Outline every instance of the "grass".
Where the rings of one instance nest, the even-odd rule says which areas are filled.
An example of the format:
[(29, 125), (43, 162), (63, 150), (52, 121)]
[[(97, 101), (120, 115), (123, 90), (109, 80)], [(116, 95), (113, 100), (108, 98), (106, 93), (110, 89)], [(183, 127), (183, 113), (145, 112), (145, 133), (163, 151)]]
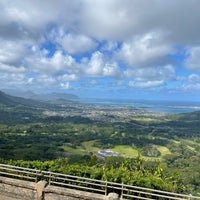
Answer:
[(62, 146), (60, 147), (64, 149), (64, 151), (66, 151), (68, 153), (75, 154), (84, 155), (85, 153), (82, 147), (81, 149), (81, 146), (73, 147), (71, 147), (71, 145), (67, 143)]
[(163, 146), (157, 146), (158, 151), (160, 151), (161, 155), (161, 157), (167, 155), (171, 154), (171, 152), (167, 147)]
[(64, 150), (65, 151), (69, 153), (76, 154), (84, 155), (90, 153), (90, 152), (97, 153), (99, 149), (99, 148), (93, 146), (95, 142), (96, 141), (89, 141), (81, 143), (81, 145), (80, 146), (72, 147), (70, 143), (65, 143), (62, 147)]
[(153, 122), (158, 122), (165, 121), (161, 118), (157, 118), (145, 117), (137, 117), (132, 119), (134, 120), (146, 123)]
[[(83, 142), (80, 146), (72, 147), (70, 143), (67, 143), (62, 146), (62, 147), (66, 152), (74, 154), (84, 155), (90, 153), (90, 152), (97, 153), (100, 149), (96, 147), (94, 147), (95, 140), (91, 141), (89, 141)], [(116, 152), (120, 154), (120, 156), (132, 158), (137, 157), (139, 153), (139, 151), (135, 148), (128, 145), (117, 145), (109, 150)], [(160, 156), (157, 158), (146, 157), (144, 156), (142, 157), (149, 160), (150, 159), (159, 159), (166, 155), (167, 155), (171, 154), (170, 150), (167, 147), (163, 146), (157, 146), (157, 149), (161, 152), (161, 156)]]
[(200, 145), (199, 143), (191, 140), (184, 139), (183, 142), (184, 140), (184, 142), (190, 150), (195, 151), (196, 151), (196, 147), (199, 147)]
[(96, 141), (85, 141), (87, 142), (83, 142), (81, 145), (84, 149), (85, 150), (88, 152), (94, 152), (94, 153), (98, 152), (99, 148), (93, 146)]
[(127, 157), (134, 157), (138, 156), (138, 150), (130, 146), (126, 145), (117, 145), (113, 148), (109, 150), (111, 150), (118, 153), (122, 156)]

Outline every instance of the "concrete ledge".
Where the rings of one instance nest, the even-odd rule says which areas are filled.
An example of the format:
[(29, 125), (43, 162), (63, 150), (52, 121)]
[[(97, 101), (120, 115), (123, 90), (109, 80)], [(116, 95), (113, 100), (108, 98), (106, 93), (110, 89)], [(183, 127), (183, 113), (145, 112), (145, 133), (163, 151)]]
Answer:
[(37, 199), (35, 187), (35, 183), (21, 180), (12, 179), (10, 178), (0, 177), (0, 193), (1, 193), (5, 195), (7, 194), (8, 197), (15, 197), (15, 199), (29, 200), (33, 200)]
[(63, 188), (63, 187), (47, 185), (48, 183), (45, 181), (40, 181), (37, 183), (26, 181), (9, 178), (4, 177), (0, 177), (0, 199), (5, 200), (118, 200), (119, 198), (117, 194), (113, 193), (110, 193), (107, 197), (103, 194), (98, 194), (90, 192), (77, 190), (75, 189)]
[[(23, 200), (21, 199), (23, 198), (18, 198), (15, 196), (9, 195), (6, 193), (7, 194), (0, 193), (0, 199), (3, 200)], [(22, 199), (24, 200), (28, 200), (29, 199)]]
[(82, 191), (76, 190), (74, 189), (62, 188), (55, 186), (47, 186), (45, 189), (45, 200), (75, 200), (79, 199), (88, 200), (105, 200), (108, 198), (104, 195), (98, 194)]

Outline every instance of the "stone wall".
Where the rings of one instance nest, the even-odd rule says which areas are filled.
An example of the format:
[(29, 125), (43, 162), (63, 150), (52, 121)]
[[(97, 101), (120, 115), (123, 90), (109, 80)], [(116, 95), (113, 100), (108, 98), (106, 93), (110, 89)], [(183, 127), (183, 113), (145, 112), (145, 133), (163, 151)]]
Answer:
[(1, 177), (0, 178), (0, 199), (9, 200), (62, 200), (118, 200), (119, 198), (117, 194), (113, 193), (112, 193), (107, 196), (104, 195), (87, 192), (72, 189), (64, 188), (48, 185), (46, 181), (41, 181), (37, 183), (9, 178)]

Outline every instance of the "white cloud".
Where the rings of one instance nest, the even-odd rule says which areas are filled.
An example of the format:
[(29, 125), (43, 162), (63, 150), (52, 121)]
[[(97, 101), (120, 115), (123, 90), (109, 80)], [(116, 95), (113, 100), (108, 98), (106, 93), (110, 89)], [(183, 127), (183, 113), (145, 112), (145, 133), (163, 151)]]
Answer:
[(154, 80), (156, 81), (144, 81), (146, 82), (142, 81), (137, 81), (139, 82), (134, 81), (130, 81), (129, 84), (130, 87), (142, 88), (155, 87), (161, 86), (165, 83), (161, 80), (161, 81)]
[(64, 50), (71, 54), (84, 53), (89, 51), (89, 52), (93, 50), (97, 45), (97, 43), (95, 42), (90, 38), (84, 35), (66, 34), (68, 35), (60, 36), (56, 39), (59, 44), (61, 45)]
[(12, 65), (8, 65), (0, 63), (0, 70), (2, 74), (2, 72), (6, 73), (10, 73), (8, 72), (13, 73), (22, 73), (26, 72), (26, 68), (22, 66), (18, 67), (16, 67)]
[[(32, 1), (20, 0), (11, 1), (5, 0), (0, 2), (1, 11), (0, 18), (0, 34), (6, 37), (32, 37), (32, 39), (39, 39), (45, 30), (49, 31), (52, 26), (62, 27), (67, 31), (71, 31), (76, 32), (99, 39), (116, 40), (123, 41), (135, 35), (142, 35), (157, 30), (162, 30), (169, 33), (169, 39), (174, 42), (181, 43), (200, 43), (199, 34), (200, 29), (198, 23), (200, 16), (199, 9), (200, 5), (198, 0), (188, 1), (178, 0), (174, 1), (142, 0), (108, 0), (86, 0), (82, 1), (78, 0), (59, 0), (59, 2), (52, 0), (45, 1), (37, 0)], [(184, 15), (180, 15), (180, 13), (184, 13)]]
[(200, 76), (196, 74), (191, 74), (190, 76), (189, 74), (188, 81), (191, 83), (200, 83)]
[(24, 65), (24, 59), (28, 53), (26, 46), (26, 41), (16, 42), (12, 41), (8, 41), (1, 39), (0, 42), (0, 47), (1, 45), (0, 52), (0, 72), (8, 73), (6, 72), (15, 73), (24, 73), (27, 71), (25, 66)]
[(20, 73), (0, 73), (0, 82), (1, 88), (8, 88), (10, 89), (19, 87), (20, 88), (24, 87), (27, 83), (26, 79), (24, 74)]
[(48, 75), (43, 74), (39, 74), (41, 75), (38, 75), (34, 77), (24, 77), (24, 81), (26, 82), (26, 86), (28, 86), (35, 89), (40, 89), (44, 88), (49, 89), (55, 86), (57, 82), (56, 78), (53, 77)]
[(70, 89), (70, 83), (68, 82), (64, 83), (61, 83), (60, 86), (63, 87), (61, 88), (66, 90)]
[[(123, 2), (121, 0), (119, 1), (112, 0), (108, 1), (104, 0), (99, 1), (85, 0), (84, 5), (81, 10), (80, 25), (81, 29), (88, 34), (96, 37), (102, 39), (115, 39), (121, 36), (127, 32), (129, 28), (128, 28), (130, 24), (131, 24), (129, 20), (127, 20), (128, 15), (127, 10), (127, 1)], [(132, 23), (134, 24), (133, 20)]]
[(45, 52), (36, 51), (34, 55), (33, 56), (26, 59), (26, 62), (29, 67), (29, 70), (39, 73), (51, 74), (55, 74), (60, 72), (61, 71), (68, 71), (72, 70), (73, 66), (72, 66), (75, 61), (74, 60), (71, 56), (67, 55), (63, 55), (61, 51), (56, 51), (52, 57), (47, 57), (45, 54)]
[(136, 80), (141, 81), (145, 81), (152, 80), (150, 81), (156, 80), (161, 81), (159, 80), (167, 81), (165, 80), (175, 79), (176, 73), (174, 67), (170, 65), (165, 65), (167, 66), (161, 66), (145, 68), (138, 69), (129, 69), (123, 72), (126, 77), (133, 78)]
[(119, 58), (125, 62), (128, 66), (133, 67), (138, 67), (151, 66), (161, 64), (166, 64), (167, 59), (166, 55), (173, 52), (173, 50), (171, 46), (165, 42), (163, 38), (162, 33), (158, 32), (152, 32), (141, 36), (137, 36), (128, 41), (123, 43), (122, 47), (118, 54)]
[(200, 70), (200, 48), (199, 46), (197, 47), (193, 47), (189, 49), (188, 48), (187, 55), (187, 59), (185, 61), (185, 66), (186, 68), (191, 70), (198, 71)]
[[(123, 40), (129, 38), (134, 35), (139, 35), (150, 32), (156, 30), (162, 30), (165, 32), (169, 33), (169, 37), (170, 41), (177, 42), (178, 44), (183, 43), (195, 44), (195, 42), (200, 43), (199, 34), (200, 29), (198, 25), (198, 22), (200, 18), (200, 14), (199, 11), (200, 5), (198, 0), (190, 1), (184, 0), (168, 1), (148, 0), (150, 1), (143, 0), (137, 1), (139, 0), (108, 0), (110, 1), (104, 0), (97, 1), (90, 0), (86, 0), (82, 6), (80, 13), (80, 17), (79, 21), (81, 30), (95, 37), (102, 39), (114, 39)], [(180, 15), (180, 13), (184, 13), (184, 15)]]
[(196, 74), (191, 74), (186, 77), (180, 77), (179, 81), (179, 85), (175, 88), (177, 92), (178, 91), (184, 93), (195, 93), (200, 91), (200, 75)]
[(91, 59), (88, 64), (88, 68), (86, 65), (87, 68), (84, 70), (86, 74), (93, 76), (100, 76), (102, 73), (102, 69), (104, 65), (103, 55), (99, 52), (95, 52), (94, 54), (93, 52)]
[(59, 75), (58, 80), (63, 81), (77, 81), (78, 79), (77, 75), (75, 74), (64, 74), (60, 76)]
[(79, 2), (60, 0), (59, 3), (54, 1), (55, 0), (41, 1), (40, 0), (28, 1), (21, 0), (9, 1), (5, 0), (0, 2), (0, 5), (2, 13), (0, 21), (1, 28), (0, 30), (0, 34), (2, 34), (6, 37), (18, 39), (21, 38), (27, 38), (35, 40), (39, 40), (42, 36), (43, 33), (49, 25), (54, 24), (58, 24), (61, 20), (65, 21), (66, 25), (73, 23), (71, 20), (74, 15), (73, 21), (75, 20), (74, 7)]
[(27, 72), (26, 66), (24, 64), (24, 59), (28, 53), (26, 46), (27, 45), (27, 41), (20, 41), (22, 42), (14, 41), (9, 41), (1, 39), (0, 40), (0, 47), (1, 45), (0, 52), (0, 73), (5, 73), (5, 74), (9, 73), (11, 74), (15, 73), (25, 75), (23, 74)]
[(107, 42), (103, 45), (102, 50), (105, 51), (115, 51), (118, 47), (118, 43), (115, 41), (105, 41)]
[(24, 48), (25, 44), (22, 42), (9, 41), (3, 40), (1, 38), (0, 43), (0, 47), (1, 45), (0, 52), (0, 62), (3, 63), (19, 63), (20, 61), (23, 57), (26, 51), (25, 46)]
[(197, 84), (185, 84), (178, 88), (178, 89), (187, 93), (190, 92), (194, 92), (198, 91), (199, 93), (200, 89), (200, 83), (195, 83)]
[(144, 88), (157, 87), (166, 85), (166, 82), (170, 80), (175, 80), (176, 76), (176, 73), (174, 68), (170, 65), (165, 65), (167, 66), (149, 67), (150, 68), (133, 69), (129, 69), (124, 72), (124, 75), (130, 79), (129, 84), (127, 84), (131, 87), (140, 88)]
[(91, 59), (89, 60), (85, 60), (83, 65), (82, 68), (84, 74), (90, 76), (94, 76), (101, 77), (99, 76), (105, 77), (103, 76), (116, 77), (120, 77), (121, 75), (120, 69), (119, 68), (117, 64), (117, 63), (110, 61), (109, 62), (101, 52), (98, 51), (93, 53)]

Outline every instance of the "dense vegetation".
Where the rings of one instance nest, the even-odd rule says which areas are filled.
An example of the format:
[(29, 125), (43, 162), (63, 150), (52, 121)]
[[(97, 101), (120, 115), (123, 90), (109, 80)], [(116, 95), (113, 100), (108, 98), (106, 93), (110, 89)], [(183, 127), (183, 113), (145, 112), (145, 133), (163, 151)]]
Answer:
[[(47, 110), (55, 110), (60, 109), (59, 104), (52, 104), (16, 98), (0, 93), (0, 152), (1, 162), (28, 167), (65, 173), (81, 176), (143, 186), (172, 191), (196, 194), (200, 191), (200, 168), (199, 164), (200, 160), (200, 129), (199, 120), (200, 112), (178, 115), (160, 117), (158, 118), (153, 115), (149, 118), (144, 116), (132, 118), (118, 122), (92, 120), (88, 118), (81, 116), (66, 117), (61, 115), (49, 116), (43, 113)], [(121, 157), (113, 157), (101, 159), (96, 156), (99, 149), (110, 149), (119, 153)]]
[(108, 157), (104, 160), (99, 161), (95, 155), (90, 157), (87, 157), (84, 163), (78, 163), (73, 160), (73, 164), (71, 159), (62, 158), (50, 161), (43, 161), (45, 162), (37, 161), (24, 161), (20, 160), (14, 161), (12, 160), (5, 162), (9, 164), (26, 167), (32, 168), (36, 168), (41, 170), (45, 170), (73, 175), (95, 179), (104, 180), (132, 185), (136, 185), (146, 187), (174, 192), (182, 192), (186, 190), (182, 183), (180, 179), (175, 176), (168, 177), (163, 171), (159, 163), (151, 162), (146, 162), (139, 156), (134, 159), (127, 159), (116, 157)]

